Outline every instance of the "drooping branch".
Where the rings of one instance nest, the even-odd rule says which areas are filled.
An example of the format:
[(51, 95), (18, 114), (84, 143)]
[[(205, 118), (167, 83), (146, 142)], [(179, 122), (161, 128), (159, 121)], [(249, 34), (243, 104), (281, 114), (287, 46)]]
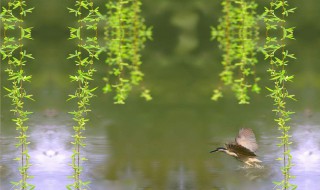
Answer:
[(219, 24), (216, 28), (212, 28), (212, 39), (216, 38), (220, 45), (219, 47), (223, 52), (223, 58), (222, 62), (223, 70), (220, 74), (220, 80), (224, 84), (215, 89), (211, 100), (217, 100), (223, 96), (222, 91), (223, 86), (230, 86), (232, 91), (234, 92), (240, 104), (248, 104), (250, 99), (249, 94), (249, 90), (259, 94), (260, 89), (257, 83), (260, 79), (256, 75), (255, 70), (255, 66), (258, 62), (256, 57), (257, 49), (257, 37), (259, 28), (257, 24), (258, 17), (256, 13), (257, 5), (254, 0), (224, 0), (222, 3), (224, 16), (219, 19)]
[(66, 187), (71, 190), (79, 190), (84, 188), (91, 182), (87, 181), (83, 181), (81, 175), (83, 170), (82, 163), (88, 159), (83, 156), (81, 149), (86, 146), (84, 131), (86, 130), (86, 126), (89, 120), (87, 117), (87, 113), (91, 111), (89, 108), (91, 98), (95, 97), (94, 92), (97, 89), (91, 87), (91, 82), (96, 71), (94, 67), (94, 62), (99, 59), (100, 47), (98, 44), (97, 27), (101, 17), (97, 7), (95, 8), (92, 1), (88, 0), (81, 0), (75, 2), (74, 8), (68, 8), (70, 13), (74, 13), (78, 20), (78, 25), (75, 27), (69, 27), (70, 31), (70, 39), (77, 40), (78, 46), (74, 53), (69, 55), (68, 59), (74, 60), (77, 70), (75, 74), (70, 76), (71, 82), (76, 82), (78, 86), (74, 94), (70, 95), (68, 100), (76, 99), (77, 105), (77, 109), (69, 113), (73, 115), (73, 119), (76, 123), (73, 127), (74, 132), (73, 137), (74, 141), (72, 142), (73, 148), (72, 161), (71, 165), (73, 169), (73, 175), (71, 176), (74, 180), (74, 182)]
[(283, 0), (272, 0), (269, 8), (265, 7), (264, 18), (266, 26), (266, 41), (264, 49), (265, 58), (269, 60), (270, 64), (268, 71), (270, 75), (270, 80), (273, 81), (274, 87), (267, 88), (270, 92), (269, 96), (273, 99), (275, 108), (273, 110), (276, 114), (276, 123), (281, 134), (279, 137), (281, 140), (278, 146), (283, 148), (283, 155), (277, 159), (283, 163), (281, 170), (283, 175), (283, 181), (275, 182), (277, 189), (295, 189), (296, 185), (290, 183), (290, 179), (293, 177), (290, 172), (292, 165), (292, 156), (290, 152), (291, 137), (289, 134), (291, 128), (288, 123), (291, 119), (292, 112), (288, 110), (286, 104), (289, 99), (294, 100), (294, 96), (288, 92), (287, 85), (288, 82), (292, 82), (294, 76), (288, 74), (287, 68), (290, 59), (295, 59), (295, 56), (286, 49), (286, 41), (294, 39), (293, 31), (294, 27), (286, 28), (286, 21), (289, 14), (294, 12), (295, 8), (289, 8), (288, 2)]
[[(114, 99), (116, 104), (124, 104), (130, 92), (134, 86), (138, 86), (142, 82), (144, 75), (140, 68), (142, 63), (141, 58), (141, 52), (145, 45), (146, 40), (151, 39), (152, 31), (151, 33), (151, 28), (147, 28), (141, 15), (141, 2), (138, 0), (128, 0), (124, 1), (121, 0), (117, 1), (110, 1), (106, 4), (107, 10), (106, 20), (107, 24), (105, 28), (105, 37), (106, 45), (104, 49), (106, 50), (107, 56), (106, 62), (109, 67), (107, 75), (104, 79), (106, 84), (103, 90), (106, 93), (113, 91), (115, 91), (115, 95)], [(148, 100), (152, 100), (148, 90), (143, 85), (141, 96)]]
[(12, 183), (15, 189), (21, 189), (26, 190), (34, 188), (34, 185), (27, 182), (32, 176), (29, 175), (30, 161), (30, 157), (28, 149), (30, 143), (28, 140), (29, 136), (28, 135), (29, 127), (25, 124), (29, 119), (29, 115), (32, 113), (25, 108), (26, 99), (33, 100), (32, 95), (28, 93), (24, 83), (31, 82), (32, 76), (26, 73), (25, 68), (30, 62), (30, 60), (34, 59), (24, 46), (24, 41), (32, 39), (31, 32), (32, 27), (25, 27), (25, 19), (27, 15), (32, 12), (33, 8), (30, 8), (26, 2), (21, 0), (13, 0), (8, 2), (6, 6), (2, 6), (1, 15), (1, 20), (3, 28), (1, 42), (1, 56), (3, 63), (0, 64), (5, 67), (5, 71), (8, 77), (7, 79), (11, 84), (11, 86), (5, 87), (7, 94), (6, 96), (10, 98), (12, 107), (11, 110), (15, 116), (12, 120), (16, 126), (16, 130), (18, 133), (16, 147), (20, 149), (20, 155), (13, 159), (19, 162), (19, 166), (20, 180), (13, 182)]

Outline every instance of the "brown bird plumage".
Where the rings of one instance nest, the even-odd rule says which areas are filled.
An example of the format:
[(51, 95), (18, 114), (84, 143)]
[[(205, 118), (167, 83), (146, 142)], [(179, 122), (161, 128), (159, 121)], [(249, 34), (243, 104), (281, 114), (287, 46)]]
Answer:
[(234, 157), (239, 160), (243, 162), (248, 166), (262, 167), (257, 163), (261, 163), (261, 162), (258, 158), (257, 160), (257, 155), (254, 153), (257, 151), (258, 147), (255, 136), (251, 128), (243, 128), (239, 130), (239, 133), (235, 139), (235, 141), (230, 143), (226, 143), (224, 147), (219, 147), (216, 149), (210, 152), (210, 153), (217, 152), (224, 152), (229, 155)]

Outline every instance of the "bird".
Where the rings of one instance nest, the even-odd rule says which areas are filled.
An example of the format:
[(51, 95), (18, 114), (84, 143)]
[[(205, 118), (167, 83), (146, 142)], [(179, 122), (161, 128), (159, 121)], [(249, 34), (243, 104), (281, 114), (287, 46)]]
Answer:
[(256, 141), (255, 135), (252, 130), (253, 129), (247, 128), (240, 128), (239, 133), (236, 137), (234, 142), (230, 142), (225, 144), (225, 147), (219, 147), (214, 150), (210, 151), (210, 153), (219, 152), (224, 152), (229, 155), (234, 157), (238, 160), (242, 162), (247, 166), (252, 167), (262, 167), (259, 163), (263, 162), (257, 158), (256, 152), (258, 148), (258, 145)]

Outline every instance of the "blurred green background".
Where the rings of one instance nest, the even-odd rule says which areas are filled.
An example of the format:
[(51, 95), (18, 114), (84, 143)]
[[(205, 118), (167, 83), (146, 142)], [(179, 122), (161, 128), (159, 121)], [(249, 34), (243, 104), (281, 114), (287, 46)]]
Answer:
[[(210, 41), (210, 27), (218, 24), (218, 19), (221, 15), (221, 8), (220, 1), (199, 0), (195, 2), (184, 0), (172, 2), (164, 0), (158, 1), (143, 1), (142, 13), (145, 17), (147, 26), (153, 26), (154, 40), (147, 43), (143, 56), (144, 64), (142, 68), (146, 76), (145, 83), (152, 91), (155, 101), (188, 102), (203, 100), (214, 105), (209, 99), (213, 90), (219, 82), (218, 74), (222, 68), (220, 64), (221, 54), (216, 41)], [(28, 16), (27, 24), (34, 27), (33, 32), (34, 40), (27, 42), (28, 47), (37, 59), (28, 66), (34, 78), (32, 86), (34, 90), (45, 92), (44, 88), (51, 92), (56, 88), (60, 89), (53, 93), (60, 93), (52, 97), (65, 97), (69, 92), (61, 89), (70, 89), (70, 93), (74, 90), (69, 88), (68, 75), (73, 72), (74, 66), (72, 62), (66, 59), (67, 55), (73, 51), (75, 41), (66, 40), (69, 36), (68, 26), (73, 25), (75, 20), (66, 8), (72, 6), (72, 1), (42, 1), (34, 0), (29, 2), (35, 8), (34, 13)], [(319, 25), (317, 21), (319, 14), (317, 10), (319, 2), (309, 0), (304, 2), (295, 1), (289, 2), (298, 8), (296, 13), (289, 17), (288, 26), (296, 26), (295, 35), (297, 40), (289, 42), (288, 47), (298, 57), (297, 61), (291, 62), (288, 68), (290, 73), (294, 74), (296, 77), (291, 91), (297, 95), (300, 103), (311, 106), (318, 100), (310, 93), (320, 86), (317, 75), (318, 71), (316, 61), (318, 57), (319, 31)], [(262, 86), (268, 84), (268, 75), (265, 71), (269, 64), (261, 58), (258, 67), (258, 74), (263, 78)], [(100, 81), (105, 72), (105, 66), (102, 59), (97, 65), (99, 72), (96, 78), (96, 82)], [(102, 1), (95, 1), (99, 4), (101, 12), (106, 12)], [(263, 9), (264, 3), (260, 3), (260, 13)], [(264, 97), (267, 92), (265, 90), (260, 97)], [(46, 105), (50, 102), (46, 98)], [(41, 101), (36, 102), (43, 106)], [(262, 32), (261, 39), (265, 36)], [(55, 104), (57, 100), (51, 100)]]

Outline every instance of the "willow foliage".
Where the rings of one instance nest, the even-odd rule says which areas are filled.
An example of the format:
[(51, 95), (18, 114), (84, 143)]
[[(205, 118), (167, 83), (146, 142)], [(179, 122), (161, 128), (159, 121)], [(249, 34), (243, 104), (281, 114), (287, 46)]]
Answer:
[[(107, 53), (107, 57), (106, 62), (109, 67), (107, 75), (104, 79), (106, 84), (103, 90), (106, 93), (113, 91), (115, 91), (115, 95), (114, 99), (116, 104), (124, 104), (127, 97), (132, 88), (140, 84), (143, 79), (144, 75), (141, 71), (140, 67), (142, 63), (141, 58), (141, 50), (144, 48), (146, 40), (151, 39), (152, 33), (151, 28), (146, 26), (144, 23), (144, 19), (140, 16), (141, 11), (140, 7), (142, 3), (138, 0), (111, 0), (106, 4), (107, 10), (106, 20), (107, 24), (105, 28), (105, 39), (106, 43), (105, 50)], [(141, 96), (148, 100), (152, 99), (149, 93), (149, 90), (142, 87), (142, 91)]]
[(73, 148), (72, 161), (71, 166), (73, 169), (73, 173), (71, 177), (75, 181), (66, 187), (73, 190), (85, 189), (90, 182), (82, 180), (81, 175), (83, 170), (82, 163), (87, 160), (81, 153), (81, 148), (86, 146), (84, 133), (88, 120), (87, 113), (91, 111), (88, 107), (90, 106), (90, 99), (95, 96), (94, 92), (96, 88), (92, 88), (90, 83), (93, 79), (93, 76), (96, 71), (94, 67), (94, 61), (98, 60), (98, 56), (100, 52), (100, 48), (97, 37), (97, 27), (101, 17), (97, 7), (95, 8), (92, 1), (88, 0), (77, 0), (73, 8), (68, 8), (69, 12), (74, 14), (77, 18), (78, 24), (76, 27), (69, 27), (70, 31), (70, 39), (77, 40), (78, 46), (74, 53), (69, 55), (68, 59), (73, 59), (77, 69), (75, 74), (70, 76), (71, 82), (75, 82), (78, 86), (74, 94), (69, 95), (69, 100), (73, 99), (77, 101), (77, 110), (70, 112), (73, 116), (73, 120), (77, 123), (73, 127), (74, 133), (73, 137), (74, 141), (72, 142)]
[[(222, 3), (223, 11), (222, 9), (223, 15), (218, 22), (220, 23), (216, 28), (212, 28), (212, 38), (218, 40), (220, 48), (223, 52), (222, 62), (223, 70), (220, 74), (220, 78), (223, 84), (223, 85), (230, 86), (232, 90), (235, 94), (240, 104), (248, 104), (250, 99), (249, 94), (249, 90), (258, 93), (260, 92), (260, 88), (257, 83), (260, 79), (255, 75), (255, 66), (258, 62), (256, 56), (257, 51), (258, 27), (257, 20), (258, 22), (258, 17), (256, 13), (257, 3), (253, 0), (223, 0)], [(219, 88), (215, 89), (211, 100), (217, 100), (223, 96), (222, 91), (222, 85)]]
[(2, 6), (1, 15), (1, 20), (3, 27), (2, 33), (3, 37), (1, 44), (1, 56), (4, 63), (6, 68), (5, 71), (8, 76), (7, 80), (11, 83), (11, 87), (5, 87), (7, 94), (6, 96), (10, 98), (12, 107), (10, 111), (14, 114), (15, 118), (12, 119), (16, 126), (16, 130), (19, 135), (15, 137), (18, 141), (15, 146), (19, 149), (20, 147), (20, 155), (13, 159), (19, 162), (19, 171), (21, 179), (18, 181), (11, 182), (16, 190), (30, 190), (36, 187), (28, 182), (28, 179), (33, 178), (29, 174), (29, 169), (31, 165), (30, 160), (30, 156), (28, 150), (28, 146), (30, 143), (28, 140), (28, 131), (29, 127), (25, 124), (29, 119), (29, 115), (32, 113), (25, 108), (25, 102), (27, 99), (32, 100), (32, 95), (28, 93), (24, 83), (31, 81), (32, 76), (27, 74), (24, 69), (29, 64), (31, 59), (34, 59), (30, 53), (24, 48), (24, 41), (32, 39), (31, 32), (32, 27), (25, 27), (25, 17), (34, 9), (29, 7), (26, 1), (16, 0), (12, 0), (7, 3), (6, 6)]
[(290, 184), (290, 179), (294, 177), (290, 174), (290, 170), (293, 165), (292, 162), (292, 156), (290, 152), (291, 137), (289, 133), (291, 128), (288, 123), (291, 119), (292, 112), (288, 110), (286, 104), (288, 99), (295, 100), (293, 95), (288, 92), (287, 87), (287, 83), (292, 81), (295, 76), (288, 74), (287, 67), (289, 63), (289, 60), (296, 59), (294, 55), (287, 50), (286, 45), (287, 40), (294, 40), (294, 27), (287, 27), (286, 24), (287, 17), (294, 12), (295, 8), (291, 8), (288, 3), (288, 1), (282, 0), (272, 0), (269, 8), (265, 7), (264, 20), (266, 24), (266, 42), (264, 49), (265, 58), (270, 61), (270, 67), (268, 71), (270, 75), (270, 80), (273, 81), (274, 86), (269, 88), (270, 96), (274, 102), (274, 111), (277, 116), (275, 120), (281, 134), (278, 138), (280, 139), (279, 147), (283, 148), (283, 155), (277, 159), (283, 163), (281, 170), (283, 174), (283, 181), (275, 182), (277, 189), (296, 189), (296, 185)]

